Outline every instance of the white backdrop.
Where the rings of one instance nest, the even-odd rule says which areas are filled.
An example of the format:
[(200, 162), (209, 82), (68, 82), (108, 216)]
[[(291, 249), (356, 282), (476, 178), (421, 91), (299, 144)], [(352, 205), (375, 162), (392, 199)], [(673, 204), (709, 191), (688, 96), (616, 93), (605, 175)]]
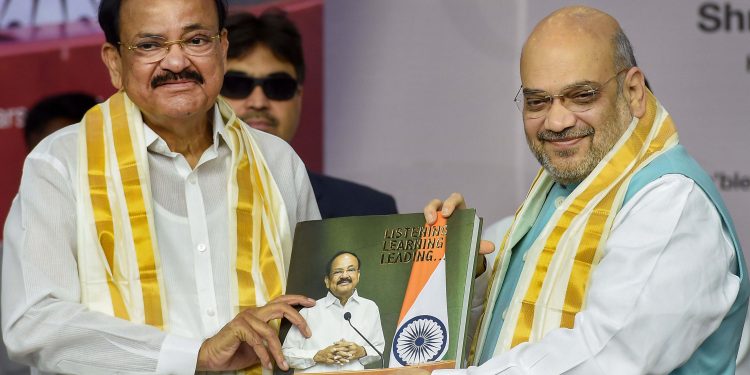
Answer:
[[(531, 28), (550, 11), (572, 2), (548, 0), (543, 1), (325, 0), (325, 161), (326, 173), (363, 182), (393, 194), (402, 212), (418, 211), (429, 198), (446, 196), (450, 191), (460, 190), (489, 222), (514, 212), (538, 166), (528, 151), (522, 131), (520, 117), (511, 100), (519, 85), (518, 62), (520, 47)], [(675, 119), (682, 142), (715, 180), (728, 204), (748, 253), (750, 246), (750, 160), (748, 108), (750, 104), (750, 0), (721, 1), (678, 0), (590, 1), (582, 2), (603, 9), (617, 18), (634, 45), (635, 53), (656, 94)]]
[(430, 198), (447, 196), (451, 191), (462, 191), (472, 206), (481, 207), (480, 213), (491, 220), (512, 213), (524, 195), (536, 167), (524, 141), (520, 116), (512, 100), (518, 87), (518, 55), (525, 25), (516, 21), (525, 18), (525, 7), (517, 1), (405, 1), (391, 0), (361, 1), (327, 0), (325, 6), (325, 65), (324, 156), (326, 172), (365, 183), (395, 195), (400, 212), (418, 212)]

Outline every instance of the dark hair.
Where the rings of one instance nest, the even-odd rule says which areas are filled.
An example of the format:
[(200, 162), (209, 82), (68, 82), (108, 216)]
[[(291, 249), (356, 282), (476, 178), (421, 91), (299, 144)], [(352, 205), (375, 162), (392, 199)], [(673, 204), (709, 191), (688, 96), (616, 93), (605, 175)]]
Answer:
[(239, 13), (230, 15), (227, 20), (228, 39), (229, 45), (227, 57), (231, 59), (240, 58), (260, 44), (269, 48), (275, 57), (294, 66), (298, 82), (303, 84), (305, 76), (305, 67), (301, 36), (297, 28), (284, 11), (277, 8), (270, 8), (258, 16), (247, 13)]
[[(120, 40), (119, 36), (120, 26), (120, 18), (119, 16), (122, 0), (101, 0), (98, 13), (98, 19), (100, 26), (104, 32), (106, 40), (109, 43), (116, 46)], [(214, 0), (217, 10), (219, 31), (221, 31), (224, 27), (227, 16), (227, 7), (226, 0)]]
[(328, 277), (330, 274), (332, 269), (331, 269), (333, 261), (338, 257), (342, 255), (347, 254), (354, 256), (357, 260), (358, 265), (358, 269), (361, 269), (361, 265), (362, 265), (360, 258), (354, 253), (349, 251), (339, 251), (330, 258), (326, 265), (326, 272), (325, 276)]
[(69, 120), (71, 124), (79, 121), (90, 108), (97, 104), (96, 98), (86, 93), (73, 92), (71, 93), (64, 93), (46, 97), (39, 101), (30, 108), (26, 115), (24, 127), (24, 139), (29, 150), (33, 148), (37, 142), (56, 129), (46, 129), (47, 124), (51, 121), (57, 119)]

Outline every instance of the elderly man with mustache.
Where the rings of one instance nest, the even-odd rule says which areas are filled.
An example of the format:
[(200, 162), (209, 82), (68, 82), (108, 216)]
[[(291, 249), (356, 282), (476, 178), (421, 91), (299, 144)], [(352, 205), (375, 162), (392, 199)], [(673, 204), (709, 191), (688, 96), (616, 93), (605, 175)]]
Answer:
[(90, 110), (79, 123), (48, 136), (26, 159), (21, 186), (5, 225), (2, 320), (4, 337), (11, 357), (44, 373), (96, 374), (129, 373), (192, 374), (198, 371), (226, 371), (271, 368), (273, 363), (286, 370), (276, 330), (267, 321), (285, 316), (308, 335), (307, 325), (291, 304), (313, 306), (314, 300), (299, 296), (283, 296), (295, 223), (320, 217), (304, 165), (285, 141), (256, 130), (241, 121), (219, 95), (226, 69), (227, 32), (224, 26), (227, 4), (222, 0), (101, 0), (98, 18), (107, 38), (100, 52), (117, 93)]

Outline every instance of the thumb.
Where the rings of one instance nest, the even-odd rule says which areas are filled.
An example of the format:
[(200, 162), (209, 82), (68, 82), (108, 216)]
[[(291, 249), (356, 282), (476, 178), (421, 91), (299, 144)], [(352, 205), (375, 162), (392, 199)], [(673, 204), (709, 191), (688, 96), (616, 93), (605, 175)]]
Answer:
[(495, 251), (495, 246), (493, 242), (485, 240), (482, 240), (480, 243), (479, 253), (483, 255), (489, 254)]

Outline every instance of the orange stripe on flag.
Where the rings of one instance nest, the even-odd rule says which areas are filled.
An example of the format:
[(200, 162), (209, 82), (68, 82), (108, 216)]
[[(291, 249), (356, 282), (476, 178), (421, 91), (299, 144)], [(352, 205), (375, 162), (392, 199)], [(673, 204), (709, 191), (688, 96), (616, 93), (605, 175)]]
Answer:
[[(436, 243), (441, 242), (443, 246), (427, 249), (420, 249), (415, 253), (413, 265), (398, 322), (401, 323), (404, 317), (411, 308), (424, 287), (445, 255), (445, 249), (446, 243), (445, 236), (438, 228), (447, 224), (447, 219), (437, 214), (438, 218), (433, 225), (425, 225), (426, 231), (424, 235), (420, 237), (420, 245), (434, 239)], [(423, 260), (417, 261), (419, 253), (425, 253), (432, 250), (432, 261)], [(435, 227), (435, 235), (430, 231)]]

